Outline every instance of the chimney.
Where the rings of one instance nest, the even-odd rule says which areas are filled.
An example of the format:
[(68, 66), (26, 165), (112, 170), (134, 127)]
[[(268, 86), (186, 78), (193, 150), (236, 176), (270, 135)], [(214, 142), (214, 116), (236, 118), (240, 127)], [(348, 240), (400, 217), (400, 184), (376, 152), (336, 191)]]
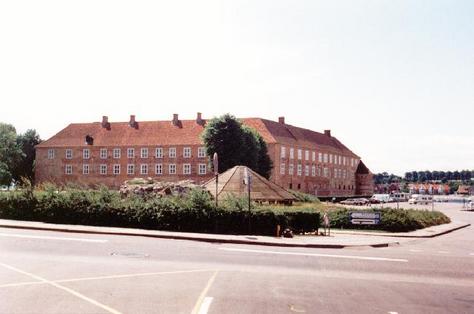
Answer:
[(202, 115), (199, 111), (197, 114), (196, 123), (200, 125), (201, 125), (203, 124)]
[(137, 127), (137, 123), (135, 117), (135, 115), (130, 115), (130, 119), (129, 124), (132, 128), (136, 128)]
[(103, 116), (102, 119), (102, 127), (107, 129), (111, 126), (110, 125), (108, 121), (108, 116)]
[(178, 126), (179, 124), (178, 114), (173, 114), (173, 122), (172, 120), (173, 125)]
[(281, 124), (285, 124), (285, 117), (282, 116), (278, 118), (278, 122)]
[(331, 130), (324, 130), (324, 134), (329, 137), (331, 137)]

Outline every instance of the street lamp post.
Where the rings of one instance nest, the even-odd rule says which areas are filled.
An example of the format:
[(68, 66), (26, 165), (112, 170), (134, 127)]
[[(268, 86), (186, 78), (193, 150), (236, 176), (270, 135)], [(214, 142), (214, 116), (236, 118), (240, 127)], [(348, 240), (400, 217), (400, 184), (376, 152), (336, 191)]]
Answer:
[(216, 151), (213, 156), (213, 165), (216, 182), (216, 189), (215, 198), (216, 210), (218, 206), (218, 170), (218, 155)]

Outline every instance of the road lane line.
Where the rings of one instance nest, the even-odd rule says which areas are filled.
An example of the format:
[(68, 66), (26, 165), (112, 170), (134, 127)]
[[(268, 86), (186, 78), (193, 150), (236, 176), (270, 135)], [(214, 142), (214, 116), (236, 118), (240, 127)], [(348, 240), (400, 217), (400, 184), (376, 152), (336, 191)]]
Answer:
[[(52, 281), (52, 282), (59, 283), (75, 282), (95, 280), (110, 279), (115, 279), (136, 277), (151, 276), (159, 275), (176, 274), (192, 273), (201, 272), (208, 272), (215, 271), (212, 269), (198, 269), (196, 270), (170, 271), (163, 272), (141, 273), (133, 274), (111, 275), (91, 277), (78, 278), (66, 279)], [(36, 281), (32, 282), (12, 283), (8, 284), (0, 285), (0, 288), (23, 286), (43, 284), (47, 283), (43, 281)]]
[(450, 252), (446, 251), (438, 251), (438, 253), (443, 254), (447, 254)]
[(207, 314), (210, 306), (213, 300), (213, 298), (211, 297), (206, 297), (203, 301), (199, 310), (198, 314)]
[(26, 235), (18, 234), (0, 233), (1, 238), (2, 237), (13, 237), (20, 238), (41, 239), (50, 240), (71, 241), (85, 242), (98, 243), (105, 243), (109, 241), (107, 240), (92, 239), (78, 238), (56, 237), (48, 236), (38, 236)]
[(415, 249), (411, 249), (408, 251), (413, 252), (423, 252), (423, 250)]
[(320, 257), (338, 258), (345, 259), (352, 259), (365, 260), (376, 261), (399, 262), (409, 262), (405, 259), (398, 259), (378, 257), (353, 256), (349, 255), (339, 255), (323, 254), (311, 253), (289, 252), (277, 251), (255, 250), (248, 249), (226, 248), (218, 248), (221, 250), (241, 252), (254, 253), (268, 254), (289, 255), (301, 256)]
[(110, 313), (115, 314), (120, 314), (122, 313), (105, 305), (80, 293), (74, 290), (61, 285), (36, 275), (19, 269), (10, 265), (0, 262), (0, 265), (6, 268), (11, 270), (28, 276), (39, 281), (49, 284), (59, 289), (69, 293), (76, 297), (92, 304)]
[(218, 271), (215, 271), (214, 273), (208, 281), (207, 284), (201, 293), (191, 313), (192, 314), (197, 314), (201, 313), (199, 311), (207, 293), (212, 285), (218, 273)]

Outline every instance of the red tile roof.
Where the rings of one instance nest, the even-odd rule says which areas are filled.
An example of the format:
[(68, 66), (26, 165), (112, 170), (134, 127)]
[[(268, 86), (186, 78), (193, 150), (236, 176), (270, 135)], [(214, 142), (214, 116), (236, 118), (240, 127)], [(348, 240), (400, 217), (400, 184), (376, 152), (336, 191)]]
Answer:
[[(100, 122), (71, 124), (49, 139), (36, 147), (68, 147), (87, 146), (84, 138), (88, 135), (92, 136), (94, 146), (128, 146), (132, 145), (141, 146), (166, 145), (202, 145), (200, 136), (204, 128), (206, 120), (199, 124), (194, 120), (180, 120), (177, 126), (169, 121), (138, 121), (136, 128), (130, 126), (128, 122), (111, 122), (109, 128), (104, 128)], [(309, 147), (316, 145), (331, 147), (354, 157), (358, 157), (334, 137), (306, 129), (259, 118), (245, 118), (240, 120), (245, 124), (257, 130), (267, 143), (283, 143), (303, 147)]]

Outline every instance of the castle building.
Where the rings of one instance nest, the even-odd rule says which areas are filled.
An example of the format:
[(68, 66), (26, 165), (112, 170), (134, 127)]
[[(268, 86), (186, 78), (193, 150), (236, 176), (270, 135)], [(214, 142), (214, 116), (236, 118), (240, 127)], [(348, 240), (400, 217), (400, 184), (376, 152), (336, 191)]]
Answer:
[[(150, 177), (164, 181), (192, 180), (199, 184), (206, 182), (213, 176), (209, 158), (206, 154), (201, 138), (206, 122), (199, 112), (194, 120), (179, 120), (178, 114), (174, 114), (172, 120), (164, 121), (137, 121), (133, 114), (128, 122), (109, 122), (108, 117), (104, 115), (102, 122), (71, 124), (49, 139), (36, 146), (36, 165), (35, 170), (36, 184), (51, 182), (58, 184), (65, 184), (69, 182), (90, 186), (103, 184), (109, 187), (117, 188), (126, 180), (137, 177)], [(368, 196), (373, 193), (372, 175), (361, 159), (332, 135), (330, 129), (320, 133), (286, 124), (284, 117), (280, 117), (278, 122), (259, 118), (247, 118), (241, 119), (244, 125), (254, 128), (263, 138), (267, 144), (269, 155), (273, 162), (273, 168), (270, 180), (284, 188), (291, 189), (324, 197), (340, 196), (344, 197), (360, 195)]]

